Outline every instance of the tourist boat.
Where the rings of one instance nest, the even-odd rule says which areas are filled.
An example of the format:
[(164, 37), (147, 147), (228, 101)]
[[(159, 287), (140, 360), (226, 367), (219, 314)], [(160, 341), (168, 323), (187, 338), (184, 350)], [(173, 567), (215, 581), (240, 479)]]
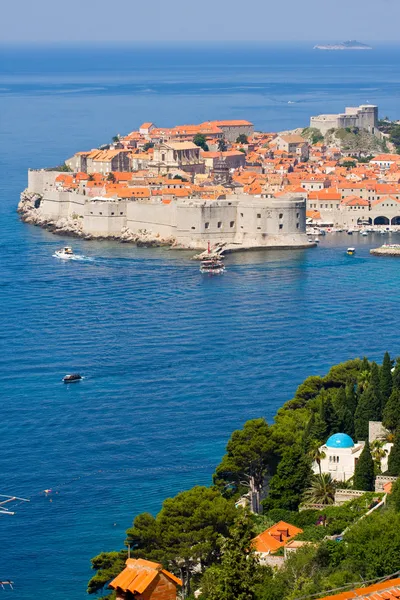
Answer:
[(74, 374), (69, 374), (64, 376), (63, 378), (63, 382), (66, 383), (73, 383), (82, 380), (83, 378), (80, 374), (76, 373)]
[(61, 259), (68, 260), (75, 258), (75, 255), (71, 247), (65, 247), (61, 249), (56, 251), (55, 250), (54, 256)]
[(362, 231), (361, 234), (363, 236), (368, 236), (368, 232), (366, 231)]
[(320, 242), (319, 238), (315, 238), (314, 241), (315, 243), (319, 243)]
[(215, 258), (211, 258), (209, 259), (201, 260), (200, 271), (203, 274), (221, 274), (225, 272), (225, 268), (224, 264), (221, 259)]
[(350, 246), (347, 250), (347, 255), (354, 255), (356, 251), (355, 248), (351, 247)]

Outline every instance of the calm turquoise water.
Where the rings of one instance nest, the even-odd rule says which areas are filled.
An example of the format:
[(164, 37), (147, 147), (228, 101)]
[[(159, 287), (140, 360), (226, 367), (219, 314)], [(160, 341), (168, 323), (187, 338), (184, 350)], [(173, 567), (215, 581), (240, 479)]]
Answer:
[[(11, 578), (16, 582), (15, 597), (21, 600), (36, 598), (83, 600), (89, 573), (90, 557), (103, 550), (119, 549), (133, 517), (142, 510), (158, 511), (163, 499), (197, 483), (207, 484), (232, 430), (249, 418), (263, 415), (269, 419), (308, 374), (324, 373), (332, 363), (363, 355), (380, 360), (385, 350), (400, 354), (397, 317), (400, 280), (400, 261), (370, 257), (368, 248), (382, 244), (382, 239), (328, 235), (316, 250), (252, 253), (228, 257), (226, 274), (219, 278), (201, 277), (189, 254), (164, 250), (146, 250), (118, 244), (74, 241), (75, 250), (93, 258), (92, 262), (63, 264), (51, 257), (54, 250), (68, 241), (19, 222), (15, 211), (20, 190), (25, 186), (27, 168), (57, 164), (78, 149), (92, 148), (118, 132), (124, 133), (151, 119), (163, 126), (215, 118), (249, 118), (261, 129), (279, 129), (307, 124), (310, 114), (342, 110), (347, 103), (377, 102), (391, 117), (399, 117), (400, 50), (382, 48), (370, 53), (317, 54), (305, 48), (222, 48), (214, 49), (92, 49), (78, 50), (2, 49), (0, 59), (0, 249), (1, 351), (0, 492), (31, 497), (31, 504), (18, 506), (16, 516), (0, 516), (0, 579)], [(73, 387), (59, 383), (63, 374), (78, 370), (87, 378)], [(347, 257), (343, 252), (349, 244), (357, 247), (356, 257)], [(54, 491), (46, 497), (42, 492), (49, 487)]]

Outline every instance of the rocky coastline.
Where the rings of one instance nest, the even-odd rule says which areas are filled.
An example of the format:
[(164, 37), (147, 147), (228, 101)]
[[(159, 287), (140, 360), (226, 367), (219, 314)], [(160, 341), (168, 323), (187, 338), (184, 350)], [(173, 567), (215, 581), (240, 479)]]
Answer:
[(393, 245), (387, 244), (389, 245), (384, 245), (378, 248), (372, 249), (370, 250), (370, 254), (378, 256), (388, 256), (395, 257), (393, 256), (399, 257), (400, 255), (400, 245), (394, 244)]
[(42, 195), (36, 192), (32, 192), (26, 189), (21, 194), (17, 210), (22, 221), (26, 223), (38, 226), (56, 235), (68, 236), (88, 240), (97, 240), (95, 241), (110, 240), (117, 241), (121, 243), (130, 243), (135, 244), (139, 247), (169, 247), (180, 248), (177, 244), (175, 238), (162, 238), (145, 229), (138, 233), (134, 233), (127, 228), (123, 228), (120, 235), (96, 236), (89, 234), (83, 230), (82, 218), (63, 217), (56, 220), (43, 216), (40, 210), (40, 203), (42, 199)]

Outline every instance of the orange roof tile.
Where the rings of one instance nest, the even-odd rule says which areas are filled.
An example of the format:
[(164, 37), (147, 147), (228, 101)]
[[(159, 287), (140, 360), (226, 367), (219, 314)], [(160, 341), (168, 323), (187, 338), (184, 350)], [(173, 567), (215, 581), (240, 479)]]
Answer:
[(373, 598), (377, 600), (397, 600), (400, 596), (400, 578), (396, 578), (372, 585), (340, 593), (336, 595), (327, 596), (319, 598), (318, 600), (349, 600), (355, 598), (359, 600), (365, 598)]
[(304, 532), (303, 530), (283, 521), (280, 521), (254, 538), (252, 541), (254, 547), (257, 552), (266, 553), (274, 552), (285, 545), (287, 541), (288, 541), (297, 535)]
[(157, 576), (161, 573), (176, 584), (182, 586), (181, 580), (171, 573), (163, 569), (161, 564), (141, 559), (127, 559), (126, 563), (126, 567), (108, 586), (116, 590), (118, 588), (125, 592), (129, 591), (133, 594), (143, 594)]
[(341, 204), (347, 206), (369, 206), (369, 202), (366, 200), (356, 196), (348, 196), (348, 197), (342, 200)]

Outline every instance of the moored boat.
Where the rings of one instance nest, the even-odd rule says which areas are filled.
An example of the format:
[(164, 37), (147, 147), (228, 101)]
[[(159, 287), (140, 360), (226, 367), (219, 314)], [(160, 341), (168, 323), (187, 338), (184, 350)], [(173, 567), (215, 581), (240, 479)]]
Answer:
[(82, 380), (83, 378), (80, 374), (76, 373), (72, 374), (68, 374), (63, 377), (63, 382), (66, 383), (73, 383)]

